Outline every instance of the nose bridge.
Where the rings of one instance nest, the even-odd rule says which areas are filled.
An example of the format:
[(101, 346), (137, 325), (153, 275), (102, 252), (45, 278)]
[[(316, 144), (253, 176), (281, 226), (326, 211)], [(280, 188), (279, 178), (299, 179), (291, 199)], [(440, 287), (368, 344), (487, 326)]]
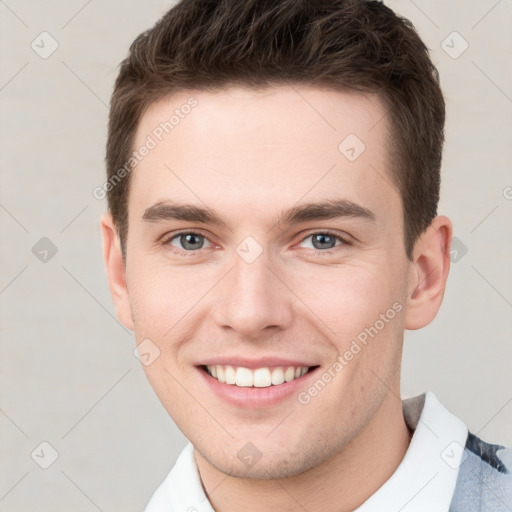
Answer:
[(260, 301), (263, 299), (269, 299), (270, 287), (270, 278), (273, 277), (269, 269), (268, 258), (262, 255), (253, 262), (248, 262), (239, 257), (235, 259), (233, 274), (233, 292), (238, 299), (240, 305), (248, 300), (253, 301)]
[(285, 328), (291, 320), (291, 301), (285, 287), (274, 274), (276, 270), (272, 268), (272, 262), (263, 248), (259, 250), (248, 240), (247, 245), (240, 244), (233, 261), (233, 267), (224, 284), (223, 299), (216, 304), (216, 319), (220, 326), (228, 326), (247, 337), (257, 337), (262, 330), (268, 327)]

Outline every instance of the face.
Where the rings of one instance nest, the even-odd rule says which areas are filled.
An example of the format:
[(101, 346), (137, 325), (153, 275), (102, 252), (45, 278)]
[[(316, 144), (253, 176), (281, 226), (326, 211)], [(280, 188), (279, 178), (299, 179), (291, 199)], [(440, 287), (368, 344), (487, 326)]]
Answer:
[[(390, 389), (399, 394), (398, 378), (411, 266), (405, 254), (401, 200), (388, 170), (388, 127), (383, 104), (374, 96), (304, 87), (282, 86), (259, 90), (235, 88), (212, 92), (181, 92), (152, 105), (140, 121), (135, 147), (148, 146), (148, 135), (155, 143), (133, 171), (129, 200), (129, 227), (126, 245), (126, 282), (129, 304), (120, 315), (147, 350), (145, 372), (165, 408), (204, 459), (222, 472), (249, 478), (283, 477), (305, 472), (354, 441), (378, 416)], [(164, 124), (175, 113), (172, 129)]]

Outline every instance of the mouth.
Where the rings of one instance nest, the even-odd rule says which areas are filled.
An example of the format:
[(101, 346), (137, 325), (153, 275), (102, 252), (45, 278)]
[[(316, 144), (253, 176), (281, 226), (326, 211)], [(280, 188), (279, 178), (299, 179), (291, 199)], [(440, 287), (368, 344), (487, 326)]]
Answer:
[(214, 365), (204, 365), (200, 368), (214, 379), (223, 384), (243, 388), (266, 388), (279, 386), (300, 379), (310, 372), (319, 367), (317, 366), (287, 366), (263, 367), (252, 369), (241, 366), (216, 364)]
[(200, 379), (206, 387), (207, 393), (211, 393), (222, 402), (239, 410), (262, 409), (269, 410), (274, 407), (278, 407), (295, 397), (314, 380), (320, 369), (320, 365), (311, 365), (307, 359), (299, 359), (293, 360), (270, 355), (257, 358), (249, 358), (223, 355), (201, 361), (196, 366)]

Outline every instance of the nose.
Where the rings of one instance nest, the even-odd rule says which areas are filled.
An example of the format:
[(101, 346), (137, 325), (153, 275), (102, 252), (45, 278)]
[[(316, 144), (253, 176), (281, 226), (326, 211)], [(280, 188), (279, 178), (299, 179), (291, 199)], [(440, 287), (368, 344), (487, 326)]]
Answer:
[(248, 263), (241, 257), (235, 255), (233, 268), (220, 283), (221, 291), (218, 295), (212, 310), (217, 325), (224, 329), (229, 328), (245, 339), (251, 339), (255, 340), (274, 331), (285, 329), (291, 324), (293, 312), (293, 295), (267, 257), (263, 252), (256, 261)]

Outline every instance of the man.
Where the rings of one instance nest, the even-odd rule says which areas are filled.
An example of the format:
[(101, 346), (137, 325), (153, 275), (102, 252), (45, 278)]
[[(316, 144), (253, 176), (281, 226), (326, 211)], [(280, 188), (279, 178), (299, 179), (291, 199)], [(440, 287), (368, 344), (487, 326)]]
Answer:
[(400, 400), (400, 367), (404, 329), (421, 329), (434, 319), (442, 300), (448, 273), (452, 227), (449, 218), (437, 215), (445, 106), (433, 63), (413, 27), (379, 2), (283, 0), (214, 1), (184, 0), (134, 42), (119, 74), (112, 99), (107, 153), (109, 213), (102, 220), (105, 259), (110, 286), (120, 321), (134, 331), (146, 374), (163, 405), (190, 442), (149, 503), (146, 511), (338, 511), (502, 511), (512, 509), (511, 451), (479, 440), (429, 392), (410, 400)]

